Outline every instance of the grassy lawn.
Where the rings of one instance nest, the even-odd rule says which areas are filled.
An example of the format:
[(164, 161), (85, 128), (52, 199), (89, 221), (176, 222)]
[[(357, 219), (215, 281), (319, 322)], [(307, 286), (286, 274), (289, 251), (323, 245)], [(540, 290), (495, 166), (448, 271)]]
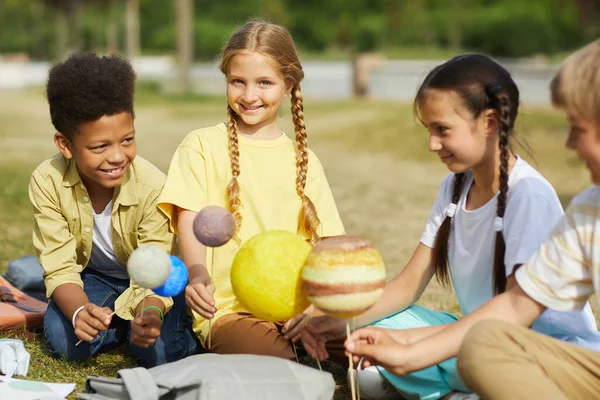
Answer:
[[(319, 156), (325, 168), (348, 233), (362, 236), (372, 241), (378, 248), (386, 261), (390, 278), (398, 274), (418, 243), (439, 186), (447, 171), (434, 154), (429, 154), (427, 132), (412, 120), (412, 105), (392, 102), (368, 101), (321, 102), (307, 99), (305, 112), (310, 146)], [(41, 89), (25, 92), (0, 93), (0, 147), (6, 150), (0, 161), (0, 222), (4, 228), (0, 232), (0, 273), (10, 260), (33, 252), (31, 241), (31, 209), (27, 195), (28, 176), (38, 163), (55, 153), (48, 110)], [(223, 98), (163, 97), (145, 88), (137, 93), (136, 128), (138, 135), (138, 152), (166, 172), (172, 154), (185, 135), (194, 129), (224, 121), (225, 103)], [(534, 164), (554, 185), (565, 205), (579, 191), (588, 185), (589, 178), (579, 162), (562, 147), (567, 125), (560, 113), (547, 109), (531, 109), (524, 106), (517, 124), (519, 135), (533, 148)], [(50, 359), (43, 339), (26, 340), (26, 346), (32, 357), (27, 379), (77, 383), (76, 391), (82, 392), (87, 375), (115, 376), (117, 370), (133, 366), (132, 359), (123, 351), (113, 351), (83, 363), (68, 363)], [(453, 292), (441, 288), (433, 280), (419, 302), (422, 306), (460, 314)], [(332, 372), (338, 385), (335, 398), (347, 398), (344, 369), (326, 362), (323, 367)], [(285, 132), (293, 132), (289, 114), (284, 111), (281, 120)], [(529, 160), (533, 159), (517, 147), (516, 151)], [(303, 359), (304, 363), (313, 365), (311, 359)]]

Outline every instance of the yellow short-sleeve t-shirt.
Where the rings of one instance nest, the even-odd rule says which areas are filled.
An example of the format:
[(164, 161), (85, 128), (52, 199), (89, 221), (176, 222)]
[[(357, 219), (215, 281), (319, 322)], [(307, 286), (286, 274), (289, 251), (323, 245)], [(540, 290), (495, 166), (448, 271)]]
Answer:
[[(239, 247), (256, 234), (269, 230), (285, 230), (306, 236), (306, 232), (299, 232), (298, 224), (301, 205), (301, 200), (296, 191), (295, 145), (291, 139), (284, 134), (275, 140), (255, 140), (239, 135), (240, 165), (239, 177), (242, 223), (238, 234), (241, 244), (232, 241), (217, 249), (207, 248), (206, 267), (214, 272), (212, 277), (215, 287), (216, 319), (231, 312), (248, 312), (237, 301), (231, 287), (230, 276), (231, 265)], [(170, 164), (166, 183), (158, 201), (159, 207), (169, 217), (171, 230), (177, 234), (177, 207), (197, 212), (209, 205), (228, 207), (226, 189), (231, 177), (227, 130), (224, 124), (191, 132), (178, 147)], [(344, 235), (344, 229), (321, 163), (313, 152), (309, 150), (309, 164), (305, 192), (314, 204), (321, 222), (319, 229), (320, 236)], [(209, 322), (194, 312), (194, 331), (204, 342)]]

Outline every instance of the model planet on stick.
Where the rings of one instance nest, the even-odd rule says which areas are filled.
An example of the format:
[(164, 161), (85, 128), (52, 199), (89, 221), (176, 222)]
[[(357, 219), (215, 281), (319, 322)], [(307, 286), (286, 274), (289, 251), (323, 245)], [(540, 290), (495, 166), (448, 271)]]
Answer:
[(169, 256), (171, 265), (170, 272), (167, 280), (159, 287), (152, 288), (153, 292), (160, 296), (167, 297), (172, 297), (177, 295), (185, 289), (188, 281), (188, 271), (186, 266), (181, 259), (175, 256), (171, 255)]
[(127, 262), (127, 272), (131, 279), (139, 286), (150, 289), (158, 287), (164, 284), (167, 280), (171, 272), (171, 261), (167, 252), (154, 245), (143, 245), (133, 251)]
[(354, 236), (338, 236), (325, 239), (316, 244), (314, 248), (307, 258), (302, 274), (307, 295), (313, 305), (329, 315), (339, 318), (349, 318), (363, 313), (376, 303), (383, 292), (386, 280), (386, 269), (383, 261), (378, 251), (367, 240)]
[(235, 222), (232, 214), (227, 210), (218, 206), (208, 206), (199, 211), (193, 221), (193, 230), (196, 237), (199, 242), (208, 247), (218, 247), (222, 246), (230, 240), (235, 232)]
[(231, 272), (231, 282), (233, 290), (239, 302), (251, 313), (258, 318), (275, 322), (288, 320), (304, 311), (310, 304), (303, 289), (301, 275), (302, 268), (307, 257), (311, 250), (311, 245), (302, 237), (287, 231), (267, 231), (254, 236), (241, 247), (234, 259)]

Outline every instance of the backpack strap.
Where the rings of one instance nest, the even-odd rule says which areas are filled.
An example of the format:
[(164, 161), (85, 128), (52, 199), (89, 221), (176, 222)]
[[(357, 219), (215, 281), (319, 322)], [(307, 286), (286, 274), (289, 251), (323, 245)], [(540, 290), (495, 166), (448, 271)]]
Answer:
[(131, 399), (140, 400), (159, 400), (160, 394), (159, 389), (155, 382), (154, 378), (146, 368), (138, 367), (137, 368), (125, 369), (119, 371), (118, 374), (122, 379), (124, 384)]
[(5, 286), (0, 286), (0, 302), (4, 302), (10, 304), (15, 307), (21, 309), (25, 311), (37, 313), (40, 312), (45, 312), (44, 310), (40, 310), (29, 307), (18, 303), (13, 294), (9, 288)]

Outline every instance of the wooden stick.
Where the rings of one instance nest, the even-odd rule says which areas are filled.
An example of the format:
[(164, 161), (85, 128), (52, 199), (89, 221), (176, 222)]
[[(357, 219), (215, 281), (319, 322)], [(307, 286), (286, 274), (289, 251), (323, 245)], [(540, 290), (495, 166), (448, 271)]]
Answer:
[(297, 352), (296, 346), (294, 342), (292, 342), (292, 346), (295, 356), (296, 362), (299, 363), (299, 360)]
[[(353, 359), (353, 355), (351, 353), (348, 355), (349, 363), (350, 380), (351, 392), (351, 396), (352, 400), (356, 400), (355, 380), (354, 377)], [(350, 335), (350, 322), (347, 322), (346, 327), (347, 339), (349, 339)]]
[[(359, 364), (356, 371), (357, 371), (356, 378), (357, 376), (356, 383), (356, 387), (357, 399), (360, 400), (360, 381), (358, 377), (358, 375), (360, 368), (360, 361)], [(352, 327), (351, 328), (352, 331), (355, 331), (356, 327), (355, 319), (354, 316), (351, 320)]]
[[(215, 248), (212, 248), (211, 257), (210, 277), (212, 281), (213, 276), (214, 264), (215, 252)], [(211, 350), (211, 337), (212, 323), (212, 319), (213, 318), (209, 319), (208, 336), (208, 346), (207, 350)]]
[[(131, 303), (135, 298), (135, 291), (139, 289), (140, 289), (140, 287), (133, 289), (129, 296), (128, 300), (124, 302), (122, 306), (112, 312), (109, 316), (112, 317)], [(79, 340), (76, 344), (75, 346), (79, 346), (83, 341), (84, 340)]]
[(317, 364), (320, 371), (322, 372), (323, 370), (320, 362), (318, 358), (315, 358)]
[(146, 296), (144, 296), (142, 300), (142, 304), (141, 309), (142, 307), (141, 316), (139, 317), (143, 318), (144, 314), (145, 302)]

